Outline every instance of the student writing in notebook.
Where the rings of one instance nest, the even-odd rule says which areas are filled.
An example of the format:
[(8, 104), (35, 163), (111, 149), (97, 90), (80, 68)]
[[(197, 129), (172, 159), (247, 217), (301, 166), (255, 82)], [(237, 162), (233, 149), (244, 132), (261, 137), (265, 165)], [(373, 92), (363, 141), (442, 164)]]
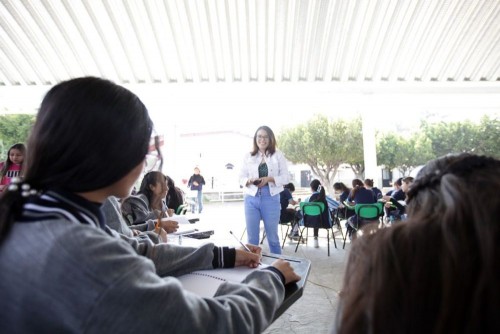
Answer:
[[(216, 298), (203, 298), (185, 290), (173, 275), (213, 265), (217, 260), (222, 267), (233, 261), (224, 255), (232, 253), (221, 249), (216, 253), (210, 244), (193, 250), (199, 257), (189, 256), (166, 267), (157, 266), (147, 257), (139, 255), (132, 244), (116, 236), (106, 227), (100, 207), (108, 196), (126, 197), (143, 169), (153, 125), (144, 104), (133, 93), (107, 80), (88, 77), (66, 81), (56, 85), (44, 97), (28, 142), (27, 169), (24, 179), (11, 183), (0, 199), (0, 296), (0, 320), (2, 331), (9, 333), (48, 332), (117, 332), (234, 333), (260, 333), (268, 326), (284, 298), (284, 284), (300, 279), (287, 261), (279, 260), (266, 269), (256, 269), (241, 283), (224, 283), (217, 289)], [(260, 254), (234, 251), (234, 264), (256, 266)], [(183, 257), (176, 246), (170, 253), (157, 251), (152, 247), (150, 257)], [(108, 162), (103, 169), (102, 158)], [(168, 249), (170, 244), (160, 244)]]
[[(174, 233), (178, 228), (178, 223), (172, 216), (173, 210), (169, 210), (165, 203), (165, 197), (168, 191), (167, 179), (165, 175), (159, 171), (151, 171), (143, 176), (139, 190), (137, 194), (124, 199), (121, 207), (122, 213), (128, 223), (132, 228), (136, 224), (142, 224), (148, 220), (156, 220), (159, 218), (163, 219), (164, 226), (168, 233)], [(187, 222), (187, 217), (183, 219)]]

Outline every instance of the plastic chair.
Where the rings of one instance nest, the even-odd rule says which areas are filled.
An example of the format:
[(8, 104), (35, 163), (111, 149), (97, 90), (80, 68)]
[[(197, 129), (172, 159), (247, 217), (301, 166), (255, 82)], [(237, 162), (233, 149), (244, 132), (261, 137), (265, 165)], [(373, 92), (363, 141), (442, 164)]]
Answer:
[[(288, 236), (288, 232), (290, 231), (290, 228), (292, 232), (294, 227), (294, 226), (298, 224), (297, 211), (299, 207), (295, 207), (295, 214), (294, 218), (293, 218), (288, 221), (282, 221), (280, 218), (279, 224), (281, 227), (281, 233), (283, 241), (282, 246), (282, 250), (284, 247), (284, 245)], [(286, 230), (284, 235), (283, 233), (283, 227), (286, 226)]]
[[(356, 233), (359, 228), (361, 221), (379, 221), (380, 217), (382, 217), (384, 213), (383, 203), (379, 202), (368, 204), (357, 204), (354, 206), (354, 211), (356, 215), (356, 220), (355, 218), (354, 226), (350, 225)], [(343, 249), (344, 249), (348, 233), (346, 232), (344, 238)], [(353, 208), (346, 203), (346, 207)]]
[(176, 211), (175, 213), (178, 215), (185, 215), (189, 207), (189, 204), (185, 203), (180, 205), (179, 206)]
[(328, 249), (328, 256), (330, 256), (330, 229), (332, 233), (332, 237), (334, 241), (335, 248), (337, 248), (333, 228), (329, 221), (324, 221), (322, 213), (325, 209), (324, 203), (320, 202), (301, 202), (300, 207), (302, 211), (303, 217), (303, 225), (302, 229), (299, 228), (300, 232), (299, 239), (295, 251), (296, 253), (300, 244), (303, 239), (303, 233), (306, 229), (306, 240), (308, 235), (308, 228), (318, 228), (327, 230)]

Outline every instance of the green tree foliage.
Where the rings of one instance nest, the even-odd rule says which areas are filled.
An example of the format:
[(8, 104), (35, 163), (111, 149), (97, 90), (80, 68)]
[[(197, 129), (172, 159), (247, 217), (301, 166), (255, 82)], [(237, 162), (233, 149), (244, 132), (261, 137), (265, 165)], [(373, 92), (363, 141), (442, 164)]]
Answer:
[(414, 168), (425, 163), (433, 157), (432, 153), (430, 140), (420, 133), (416, 133), (409, 138), (406, 138), (398, 134), (390, 133), (382, 136), (377, 143), (377, 160), (380, 165), (382, 165), (391, 170), (397, 168), (402, 175), (409, 175)]
[(494, 157), (500, 160), (500, 119), (496, 118), (492, 118), (485, 116), (481, 120), (476, 134), (477, 142), (477, 146), (475, 149), (475, 153)]
[(364, 161), (363, 135), (362, 128), (362, 123), (361, 118), (357, 118), (347, 123), (347, 129), (344, 142), (346, 146), (346, 158), (345, 163), (349, 164), (354, 173), (356, 177), (360, 179), (364, 179), (364, 172), (365, 168)]
[(426, 122), (422, 122), (421, 129), (424, 134), (430, 141), (434, 158), (451, 153), (461, 153), (465, 152), (499, 157), (500, 139), (500, 120), (484, 116), (479, 124), (474, 123), (470, 121), (445, 123), (443, 122), (432, 124)]
[(13, 115), (0, 115), (0, 160), (3, 161), (6, 159), (6, 155), (9, 147), (16, 143), (26, 143), (30, 131), (35, 121), (36, 117), (35, 115), (19, 114)]
[[(279, 136), (278, 140), (279, 146), (289, 161), (298, 164), (302, 163), (308, 165), (314, 174), (318, 176), (323, 185), (331, 192), (334, 178), (340, 165), (347, 162), (352, 163), (359, 162), (359, 158), (356, 154), (357, 150), (361, 150), (362, 157), (362, 142), (361, 135), (352, 131), (357, 125), (351, 123), (344, 120), (339, 120), (331, 121), (326, 117), (322, 115), (317, 115), (305, 124), (284, 130)], [(359, 120), (355, 120), (361, 127)]]

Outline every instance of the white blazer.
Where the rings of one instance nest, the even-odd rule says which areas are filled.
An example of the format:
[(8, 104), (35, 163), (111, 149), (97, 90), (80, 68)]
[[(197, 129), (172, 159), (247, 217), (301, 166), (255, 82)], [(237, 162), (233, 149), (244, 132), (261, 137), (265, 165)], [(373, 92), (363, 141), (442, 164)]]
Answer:
[[(268, 176), (273, 177), (275, 181), (268, 183), (270, 190), (270, 194), (273, 196), (280, 193), (284, 189), (283, 186), (289, 183), (289, 174), (286, 159), (281, 151), (276, 150), (274, 154), (264, 156), (264, 159), (268, 168)], [(252, 156), (249, 151), (244, 158), (240, 172), (239, 179), (240, 184), (243, 188), (244, 193), (253, 196), (257, 195), (258, 187), (252, 184), (245, 186), (249, 179), (255, 179), (259, 178), (258, 169), (263, 157), (263, 153), (259, 152), (254, 156)]]

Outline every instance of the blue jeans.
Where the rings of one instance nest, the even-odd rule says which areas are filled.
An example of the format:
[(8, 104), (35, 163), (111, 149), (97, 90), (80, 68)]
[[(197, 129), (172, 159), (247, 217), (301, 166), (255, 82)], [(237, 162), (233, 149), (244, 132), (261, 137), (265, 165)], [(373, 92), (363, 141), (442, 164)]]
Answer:
[(203, 208), (203, 207), (202, 190), (198, 190), (197, 192), (197, 196), (198, 212), (201, 213)]
[(278, 233), (278, 229), (281, 207), (279, 194), (271, 196), (269, 190), (269, 186), (261, 187), (256, 196), (245, 195), (244, 202), (248, 243), (255, 245), (259, 245), (260, 229), (260, 220), (263, 220), (267, 239), (269, 247), (271, 253), (281, 254), (281, 247)]
[(191, 208), (191, 212), (194, 213), (195, 213), (196, 207), (198, 208), (198, 213), (201, 213), (203, 208), (202, 191), (203, 190), (197, 190), (197, 196), (194, 203)]

